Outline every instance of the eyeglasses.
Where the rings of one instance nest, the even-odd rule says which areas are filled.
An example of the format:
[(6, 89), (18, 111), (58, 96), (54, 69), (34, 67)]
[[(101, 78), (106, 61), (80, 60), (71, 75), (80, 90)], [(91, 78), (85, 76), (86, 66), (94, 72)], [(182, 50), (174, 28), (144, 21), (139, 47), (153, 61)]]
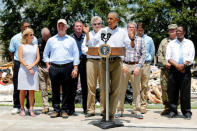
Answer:
[(34, 34), (29, 34), (29, 36), (34, 36)]
[(92, 25), (96, 26), (97, 25), (101, 25), (101, 23), (95, 23)]
[(23, 26), (26, 28), (29, 28), (30, 26), (31, 25), (27, 26)]

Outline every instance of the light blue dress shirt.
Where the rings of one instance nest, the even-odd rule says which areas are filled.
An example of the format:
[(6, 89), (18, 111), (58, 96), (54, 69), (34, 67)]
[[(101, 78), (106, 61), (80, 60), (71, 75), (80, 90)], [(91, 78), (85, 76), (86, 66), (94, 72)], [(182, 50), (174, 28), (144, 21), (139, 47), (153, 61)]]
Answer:
[[(22, 42), (21, 43), (22, 39), (22, 32), (19, 33), (12, 37), (11, 42), (10, 40), (9, 51), (12, 53), (14, 53), (14, 60), (15, 60), (19, 61), (18, 54), (18, 49), (20, 45)], [(38, 41), (36, 37), (34, 36), (33, 44), (38, 44)]]
[(44, 50), (43, 57), (43, 61), (45, 62), (57, 64), (66, 64), (72, 62), (73, 62), (73, 65), (78, 65), (80, 61), (79, 60), (79, 53), (77, 45), (75, 39), (68, 35), (63, 36), (65, 37), (60, 37), (58, 34), (50, 38), (49, 39), (46, 44), (46, 46)]
[(155, 53), (155, 48), (154, 43), (151, 37), (150, 37), (145, 34), (141, 37), (143, 38), (145, 42), (146, 54), (145, 61), (152, 61), (154, 57)]

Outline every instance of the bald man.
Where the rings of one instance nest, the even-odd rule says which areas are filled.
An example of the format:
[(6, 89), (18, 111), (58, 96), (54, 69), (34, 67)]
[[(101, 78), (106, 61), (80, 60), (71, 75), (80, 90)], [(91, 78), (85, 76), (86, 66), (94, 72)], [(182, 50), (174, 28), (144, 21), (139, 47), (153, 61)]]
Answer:
[(46, 66), (42, 59), (43, 59), (43, 52), (46, 45), (47, 40), (51, 37), (49, 29), (45, 27), (45, 28), (42, 29), (41, 32), (42, 37), (38, 39), (38, 43), (40, 54), (40, 58), (41, 58), (38, 66), (39, 78), (39, 83), (42, 94), (43, 108), (42, 113), (46, 114), (47, 113), (49, 112), (49, 108), (48, 95), (47, 87), (51, 88), (50, 87), (50, 82), (49, 73), (47, 69), (46, 70)]

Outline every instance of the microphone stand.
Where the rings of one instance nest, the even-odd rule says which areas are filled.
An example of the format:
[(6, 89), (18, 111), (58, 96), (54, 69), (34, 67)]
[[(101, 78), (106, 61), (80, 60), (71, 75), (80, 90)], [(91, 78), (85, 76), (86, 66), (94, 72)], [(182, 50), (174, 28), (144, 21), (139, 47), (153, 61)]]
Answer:
[[(106, 61), (106, 84), (105, 82), (106, 86), (106, 116), (105, 121), (101, 121), (97, 123), (97, 122), (92, 125), (94, 125), (103, 129), (107, 129), (112, 128), (124, 126), (122, 123), (117, 123), (113, 121), (109, 121), (109, 56), (105, 57)], [(106, 43), (107, 45), (107, 42), (111, 36), (111, 33), (107, 33), (107, 38), (106, 36), (105, 38), (106, 34), (102, 33), (101, 36), (101, 40), (103, 40), (105, 45)]]

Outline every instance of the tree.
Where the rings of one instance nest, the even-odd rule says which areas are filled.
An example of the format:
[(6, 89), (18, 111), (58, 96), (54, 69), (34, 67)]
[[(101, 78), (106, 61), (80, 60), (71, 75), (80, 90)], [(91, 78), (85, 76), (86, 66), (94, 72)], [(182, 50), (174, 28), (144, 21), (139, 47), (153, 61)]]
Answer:
[(129, 10), (133, 12), (134, 15), (130, 18), (133, 20), (138, 21), (142, 21), (146, 24), (146, 28), (147, 34), (151, 36), (153, 38), (156, 48), (156, 49), (163, 38), (166, 37), (167, 33), (167, 26), (171, 23), (181, 24), (187, 27), (187, 37), (193, 41), (195, 46), (197, 43), (197, 37), (194, 36), (197, 34), (197, 29), (196, 31), (197, 25), (197, 18), (196, 20), (197, 12), (197, 4), (196, 0), (186, 0), (188, 1), (180, 0), (132, 0), (132, 3), (137, 6), (134, 6)]
[(114, 11), (118, 12), (121, 18), (120, 25), (122, 26), (129, 21), (143, 21), (146, 25), (146, 33), (153, 38), (156, 48), (156, 49), (163, 38), (167, 36), (167, 26), (171, 23), (183, 24), (183, 25), (187, 26), (187, 37), (193, 41), (196, 46), (197, 41), (197, 37), (194, 36), (197, 34), (197, 18), (196, 20), (197, 12), (197, 4), (196, 0), (131, 0), (2, 0), (5, 5), (4, 10), (0, 12), (0, 20), (3, 24), (1, 27), (0, 38), (3, 42), (4, 46), (4, 57), (9, 58), (8, 48), (11, 37), (20, 31), (20, 25), (21, 21), (25, 19), (29, 21), (31, 25), (34, 30), (37, 37), (39, 37), (41, 28), (48, 27), (51, 31), (53, 35), (57, 33), (56, 28), (56, 23), (59, 18), (65, 18), (70, 26), (67, 32), (69, 34), (73, 33), (72, 26), (75, 20), (80, 20), (84, 23), (90, 23), (91, 17), (96, 15), (101, 16), (104, 22), (104, 25), (106, 25), (106, 21), (107, 15), (110, 11)]
[[(48, 27), (51, 31), (52, 35), (57, 34), (56, 28), (57, 20), (61, 18), (65, 18), (70, 26), (67, 33), (72, 34), (72, 26), (75, 20), (80, 20), (84, 23), (90, 23), (91, 17), (97, 15), (101, 16), (104, 21), (104, 24), (106, 24), (106, 16), (110, 11), (114, 11), (118, 12), (123, 19), (126, 19), (124, 12), (128, 11), (128, 8), (123, 8), (128, 6), (129, 0), (2, 0), (5, 5), (5, 10), (0, 13), (0, 21), (2, 21), (3, 25), (1, 28), (0, 38), (3, 42), (4, 46), (4, 57), (9, 58), (9, 53), (8, 48), (11, 37), (20, 31), (20, 23), (24, 20), (28, 20), (31, 24), (31, 28), (33, 28), (36, 36), (39, 37), (41, 28)], [(120, 23), (123, 25), (123, 22)]]

